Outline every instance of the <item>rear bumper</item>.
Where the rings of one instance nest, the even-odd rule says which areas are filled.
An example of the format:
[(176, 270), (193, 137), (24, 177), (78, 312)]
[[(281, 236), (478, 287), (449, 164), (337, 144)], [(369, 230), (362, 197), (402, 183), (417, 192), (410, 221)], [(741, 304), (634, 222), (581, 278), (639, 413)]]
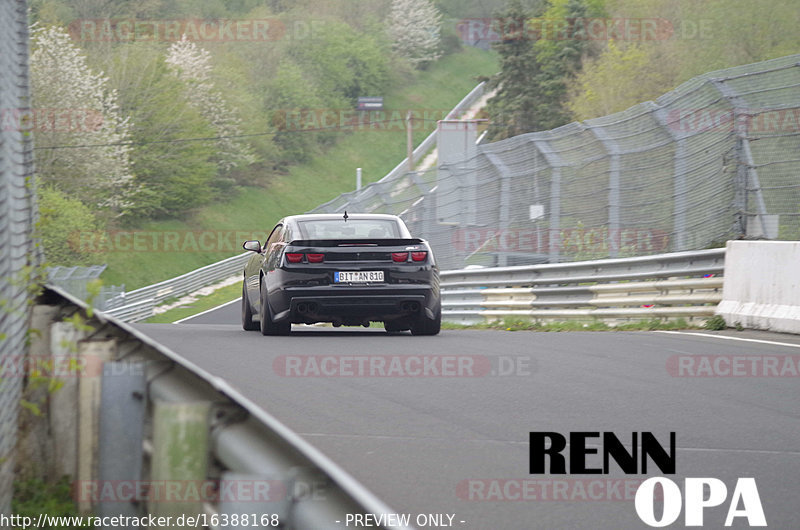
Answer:
[(365, 287), (343, 286), (329, 286), (285, 288), (277, 298), (281, 310), (273, 316), (276, 321), (289, 320), (295, 323), (329, 322), (348, 324), (359, 324), (365, 321), (390, 321), (425, 314), (428, 318), (432, 318), (439, 303), (439, 290), (429, 286), (411, 285), (394, 285)]

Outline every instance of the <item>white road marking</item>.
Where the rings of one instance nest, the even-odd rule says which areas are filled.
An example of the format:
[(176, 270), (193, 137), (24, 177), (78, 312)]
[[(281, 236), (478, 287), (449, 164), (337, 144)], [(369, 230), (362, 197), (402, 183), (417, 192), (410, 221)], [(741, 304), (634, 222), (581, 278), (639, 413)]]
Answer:
[(656, 330), (656, 332), (661, 333), (707, 337), (729, 340), (736, 340), (740, 341), (767, 344), (771, 345), (784, 346), (796, 348), (800, 348), (800, 344), (789, 343), (756, 339), (752, 339), (740, 337), (735, 337), (695, 332), (666, 331), (662, 330)]
[(238, 298), (233, 300), (212, 308), (190, 316), (174, 321), (173, 324), (179, 324), (194, 318), (216, 310), (221, 308), (232, 304), (241, 301), (241, 296)]

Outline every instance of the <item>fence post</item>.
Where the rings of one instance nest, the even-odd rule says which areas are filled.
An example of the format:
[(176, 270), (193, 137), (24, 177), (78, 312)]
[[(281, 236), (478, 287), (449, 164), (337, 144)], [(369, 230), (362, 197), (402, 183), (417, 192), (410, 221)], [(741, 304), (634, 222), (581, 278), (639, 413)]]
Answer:
[(750, 186), (752, 185), (755, 192), (756, 206), (760, 232), (754, 235), (768, 238), (766, 220), (767, 211), (758, 175), (752, 155), (748, 135), (748, 113), (749, 105), (745, 99), (741, 97), (733, 87), (727, 84), (725, 78), (715, 78), (710, 80), (710, 84), (724, 96), (732, 106), (737, 140), (736, 149), (738, 168), (737, 174), (739, 177), (736, 182), (741, 188), (744, 198), (742, 212), (742, 216), (745, 221), (743, 234), (747, 232), (750, 216), (748, 209)]
[(617, 142), (609, 137), (607, 132), (601, 127), (589, 127), (590, 131), (603, 145), (610, 158), (609, 161), (608, 208), (608, 241), (609, 257), (614, 258), (619, 256), (620, 230), (620, 150)]

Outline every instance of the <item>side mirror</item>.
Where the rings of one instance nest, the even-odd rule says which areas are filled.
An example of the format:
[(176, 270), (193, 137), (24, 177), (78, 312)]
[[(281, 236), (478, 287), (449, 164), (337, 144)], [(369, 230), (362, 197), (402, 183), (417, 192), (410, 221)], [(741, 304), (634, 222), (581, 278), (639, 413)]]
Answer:
[(246, 250), (256, 252), (261, 252), (262, 248), (259, 241), (257, 240), (248, 240), (243, 243), (243, 248)]

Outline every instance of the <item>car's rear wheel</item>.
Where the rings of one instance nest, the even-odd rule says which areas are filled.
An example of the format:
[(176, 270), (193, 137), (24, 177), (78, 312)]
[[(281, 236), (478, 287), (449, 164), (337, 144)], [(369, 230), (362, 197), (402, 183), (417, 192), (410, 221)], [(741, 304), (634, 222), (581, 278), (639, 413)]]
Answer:
[(428, 318), (423, 311), (415, 322), (412, 323), (411, 328), (411, 333), (414, 335), (436, 335), (440, 332), (441, 324), (441, 306), (439, 306), (436, 311), (433, 319)]
[(290, 333), (291, 329), (291, 322), (288, 320), (281, 322), (275, 322), (272, 317), (272, 312), (268, 300), (266, 288), (262, 282), (261, 289), (260, 330), (263, 335), (285, 335)]
[(243, 282), (242, 303), (241, 314), (242, 322), (242, 326), (245, 331), (257, 331), (260, 327), (259, 322), (254, 322), (252, 311), (247, 294), (246, 283)]

